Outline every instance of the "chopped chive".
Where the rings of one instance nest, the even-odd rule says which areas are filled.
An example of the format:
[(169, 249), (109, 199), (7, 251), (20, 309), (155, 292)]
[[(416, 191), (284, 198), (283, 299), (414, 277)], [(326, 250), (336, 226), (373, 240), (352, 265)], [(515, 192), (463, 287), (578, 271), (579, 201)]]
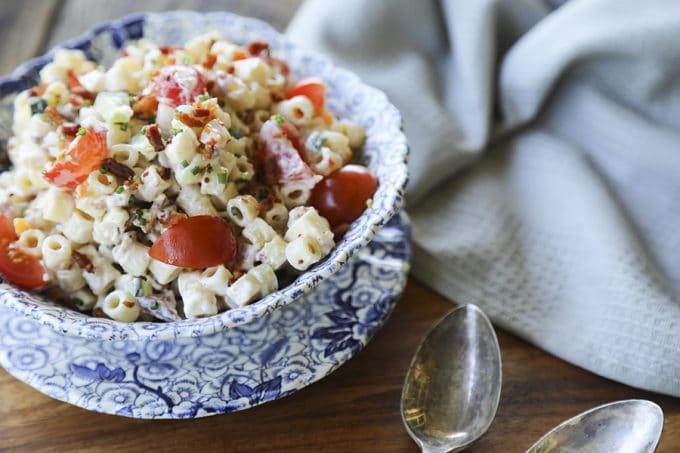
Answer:
[(233, 206), (230, 208), (230, 212), (232, 216), (237, 216), (237, 217), (242, 215), (240, 210), (237, 206)]
[(86, 134), (87, 133), (87, 129), (83, 127), (80, 127), (77, 132), (78, 137), (79, 136), (82, 136)]
[(159, 307), (159, 303), (155, 300), (151, 302), (150, 307), (153, 310), (157, 310)]
[(204, 94), (199, 96), (198, 99), (200, 102), (204, 102), (210, 99), (210, 95)]
[(226, 184), (227, 182), (227, 177), (226, 173), (218, 173), (217, 176), (218, 182), (221, 184)]
[(141, 226), (145, 226), (147, 224), (147, 220), (143, 217), (143, 212), (142, 210), (138, 208), (135, 212), (137, 221)]
[(276, 115), (275, 116), (275, 120), (277, 124), (282, 125), (283, 125), (285, 121), (283, 117), (279, 114), (278, 114)]
[(189, 162), (185, 159), (186, 160), (181, 161), (181, 166), (185, 168), (189, 166)]
[(115, 193), (120, 194), (124, 192), (125, 188), (125, 187), (121, 185), (122, 186), (118, 186), (115, 190)]
[(39, 113), (43, 113), (47, 107), (47, 103), (45, 99), (40, 98), (36, 101), (31, 102), (30, 105), (32, 115)]
[(72, 301), (75, 305), (79, 307), (83, 305), (84, 303), (82, 299), (77, 298), (73, 298)]
[(242, 134), (240, 128), (236, 127), (229, 127), (228, 130), (229, 134), (235, 138), (238, 139), (242, 137)]
[(148, 126), (143, 126), (140, 131), (139, 133), (142, 135), (146, 135), (148, 128)]
[(83, 106), (84, 106), (88, 107), (92, 105), (91, 101), (88, 99), (84, 99), (83, 102)]
[(192, 170), (190, 170), (193, 175), (197, 175), (200, 171), (200, 168), (197, 166), (195, 166), (190, 169)]
[(119, 129), (124, 132), (128, 130), (129, 126), (129, 123), (127, 122), (118, 122), (113, 124), (119, 126)]
[(184, 130), (181, 128), (172, 128), (171, 133), (172, 131), (173, 136), (175, 136), (182, 132)]
[(152, 116), (149, 121), (151, 122), (149, 123), (155, 123), (156, 121), (156, 116)]
[(108, 169), (104, 166), (102, 166), (99, 168), (99, 172), (102, 174), (104, 174), (108, 173)]
[(132, 195), (129, 197), (128, 204), (130, 206), (134, 206), (135, 202), (136, 204), (136, 199), (134, 195)]
[(239, 119), (243, 119), (245, 115), (244, 112), (240, 111), (238, 111), (237, 110), (236, 115)]
[(261, 201), (265, 199), (269, 196), (269, 192), (265, 189), (259, 189), (257, 193), (257, 198), (260, 202)]
[(213, 168), (211, 164), (208, 164), (207, 168), (206, 166), (206, 169), (208, 173), (212, 173), (213, 172)]
[(191, 60), (188, 56), (184, 56), (182, 59), (182, 64), (187, 65), (191, 64)]

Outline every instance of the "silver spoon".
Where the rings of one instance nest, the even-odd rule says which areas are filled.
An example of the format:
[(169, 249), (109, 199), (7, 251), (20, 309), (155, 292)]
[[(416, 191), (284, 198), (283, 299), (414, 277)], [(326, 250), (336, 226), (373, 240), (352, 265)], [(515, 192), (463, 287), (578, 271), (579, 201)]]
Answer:
[(546, 434), (527, 451), (527, 453), (570, 452), (595, 452), (640, 453), (654, 452), (660, 438), (663, 427), (664, 416), (660, 407), (652, 402), (644, 400), (624, 400), (603, 405), (582, 413), (564, 422)]
[(468, 304), (449, 312), (428, 334), (416, 352), (406, 376), (401, 399), (401, 409), (402, 419), (409, 434), (425, 453), (459, 451), (474, 443), (489, 427), (497, 410), (501, 387), (501, 358), (497, 339), (490, 321), (478, 307)]

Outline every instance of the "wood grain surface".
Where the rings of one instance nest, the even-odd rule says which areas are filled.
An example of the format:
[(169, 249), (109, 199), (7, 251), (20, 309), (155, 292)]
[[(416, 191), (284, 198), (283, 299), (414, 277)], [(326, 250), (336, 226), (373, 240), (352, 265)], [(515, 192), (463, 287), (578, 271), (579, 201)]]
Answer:
[[(187, 421), (143, 421), (93, 413), (48, 398), (0, 370), (0, 451), (199, 451), (220, 449), (226, 451), (348, 451), (413, 452), (417, 449), (402, 427), (399, 411), (401, 385), (412, 354), (428, 329), (453, 306), (450, 302), (411, 279), (404, 295), (387, 325), (361, 353), (330, 376), (284, 399), (243, 412)], [(599, 377), (559, 360), (500, 330), (499, 337), (503, 359), (503, 390), (497, 417), (486, 436), (468, 451), (477, 452), (522, 452), (545, 432), (561, 421), (591, 407), (619, 399), (646, 398), (657, 402), (667, 415), (659, 452), (680, 451), (680, 400), (637, 390)], [(78, 0), (25, 0), (20, 2), (0, 2), (0, 35), (3, 45), (0, 55), (0, 73), (7, 73), (20, 62), (38, 54), (62, 40), (75, 36), (99, 22), (141, 10), (161, 10), (175, 8), (205, 10), (226, 10), (262, 18), (283, 31), (300, 0), (217, 1), (213, 0), (186, 1)]]

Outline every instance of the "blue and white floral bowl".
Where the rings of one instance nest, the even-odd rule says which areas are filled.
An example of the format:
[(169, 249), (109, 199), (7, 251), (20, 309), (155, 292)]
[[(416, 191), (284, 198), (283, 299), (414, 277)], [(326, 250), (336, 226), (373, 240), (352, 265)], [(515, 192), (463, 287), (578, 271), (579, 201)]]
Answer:
[[(0, 364), (12, 374), (49, 395), (92, 410), (144, 418), (184, 418), (238, 410), (283, 396), (323, 377), (356, 353), (385, 321), (405, 283), (410, 255), (406, 217), (400, 213), (407, 177), (408, 146), (401, 130), (401, 117), (382, 92), (365, 85), (352, 73), (335, 67), (328, 59), (294, 46), (264, 22), (223, 12), (206, 13), (180, 11), (132, 16), (100, 26), (89, 33), (61, 46), (84, 50), (92, 60), (110, 64), (126, 41), (146, 37), (165, 44), (181, 44), (201, 32), (217, 31), (238, 44), (262, 38), (288, 61), (294, 79), (316, 74), (328, 84), (328, 105), (337, 115), (359, 122), (368, 132), (362, 160), (379, 177), (380, 184), (371, 208), (354, 224), (328, 258), (298, 278), (294, 283), (245, 308), (230, 310), (210, 318), (169, 323), (122, 323), (88, 316), (62, 308), (33, 294), (0, 283)], [(21, 65), (11, 76), (0, 79), (0, 144), (11, 136), (12, 99), (18, 92), (36, 83), (39, 71), (52, 57), (54, 51)]]

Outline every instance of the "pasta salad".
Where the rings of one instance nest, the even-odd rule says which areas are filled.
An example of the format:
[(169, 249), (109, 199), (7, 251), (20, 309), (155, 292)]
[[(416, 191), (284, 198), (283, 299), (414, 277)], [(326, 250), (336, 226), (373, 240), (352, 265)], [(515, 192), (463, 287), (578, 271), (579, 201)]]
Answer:
[(0, 174), (0, 276), (23, 288), (38, 290), (74, 309), (119, 321), (155, 320), (168, 321), (209, 316), (256, 301), (327, 256), (348, 225), (363, 213), (379, 182), (367, 168), (349, 163), (355, 150), (364, 144), (364, 131), (358, 124), (337, 118), (326, 108), (324, 81), (312, 77), (292, 83), (286, 63), (273, 54), (267, 42), (253, 41), (242, 47), (212, 33), (194, 38), (183, 47), (163, 47), (145, 39), (127, 45), (109, 69), (91, 63), (80, 50), (60, 50), (40, 72), (40, 83), (15, 97), (13, 134), (7, 146), (12, 168)]

